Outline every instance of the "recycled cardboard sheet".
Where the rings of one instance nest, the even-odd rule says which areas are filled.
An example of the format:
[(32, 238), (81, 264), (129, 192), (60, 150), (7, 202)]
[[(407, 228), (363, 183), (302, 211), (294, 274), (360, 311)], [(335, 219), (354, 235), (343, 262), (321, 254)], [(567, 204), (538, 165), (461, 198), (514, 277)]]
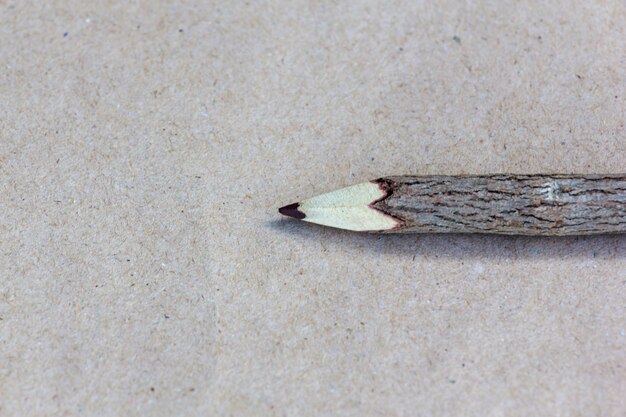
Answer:
[(447, 235), (378, 236), (350, 233), (279, 218), (277, 207), (327, 191), (390, 174), (548, 173), (617, 173), (626, 171), (626, 5), (621, 1), (223, 1), (0, 1), (0, 416), (332, 416), (622, 416), (626, 414), (626, 237), (537, 238)]

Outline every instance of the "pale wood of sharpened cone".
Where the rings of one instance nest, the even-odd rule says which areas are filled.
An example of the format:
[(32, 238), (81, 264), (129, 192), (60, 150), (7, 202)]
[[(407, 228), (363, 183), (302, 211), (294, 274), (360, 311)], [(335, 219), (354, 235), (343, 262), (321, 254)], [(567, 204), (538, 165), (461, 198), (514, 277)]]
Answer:
[[(516, 235), (555, 236), (626, 233), (626, 174), (596, 175), (518, 175), (500, 174), (495, 175), (439, 176), (392, 176), (329, 193), (301, 202), (299, 209), (305, 216), (303, 220), (343, 229), (386, 233), (478, 233)], [(375, 185), (381, 190), (377, 193), (372, 190), (371, 185)], [(332, 201), (332, 205), (322, 206), (325, 201)], [(365, 197), (358, 193), (368, 193)]]

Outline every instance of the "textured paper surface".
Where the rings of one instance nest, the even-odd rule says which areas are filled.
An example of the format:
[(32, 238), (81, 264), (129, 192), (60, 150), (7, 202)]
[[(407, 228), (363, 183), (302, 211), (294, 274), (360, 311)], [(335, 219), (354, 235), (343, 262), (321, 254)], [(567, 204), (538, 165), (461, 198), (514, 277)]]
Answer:
[(70, 1), (0, 1), (0, 416), (234, 415), (319, 416), (623, 416), (626, 412), (626, 238), (619, 236), (543, 239), (472, 236), (372, 236), (343, 232), (279, 218), (276, 207), (331, 190), (386, 175), (516, 172), (618, 173), (626, 171), (626, 11), (623, 1), (477, 2), (352, 1), (98, 2)]

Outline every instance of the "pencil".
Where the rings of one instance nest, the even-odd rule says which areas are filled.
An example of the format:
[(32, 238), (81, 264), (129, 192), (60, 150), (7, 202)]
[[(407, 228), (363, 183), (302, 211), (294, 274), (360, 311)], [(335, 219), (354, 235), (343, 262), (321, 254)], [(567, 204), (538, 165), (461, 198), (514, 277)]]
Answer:
[(380, 233), (475, 233), (541, 236), (557, 236), (626, 233), (626, 174), (590, 175), (543, 174), (532, 175), (496, 174), (492, 175), (435, 176), (390, 176), (340, 189), (279, 208), (281, 214), (312, 223), (354, 231)]

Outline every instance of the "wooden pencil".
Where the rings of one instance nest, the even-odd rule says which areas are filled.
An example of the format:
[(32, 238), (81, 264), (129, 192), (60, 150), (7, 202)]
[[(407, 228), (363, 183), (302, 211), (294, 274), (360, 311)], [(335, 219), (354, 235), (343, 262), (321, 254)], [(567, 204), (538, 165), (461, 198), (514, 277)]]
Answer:
[(534, 175), (497, 174), (492, 175), (434, 176), (391, 176), (337, 190), (282, 207), (278, 211), (284, 215), (305, 221), (347, 230), (381, 233), (479, 233), (513, 235), (554, 236), (626, 233), (626, 174), (592, 175), (542, 174)]

